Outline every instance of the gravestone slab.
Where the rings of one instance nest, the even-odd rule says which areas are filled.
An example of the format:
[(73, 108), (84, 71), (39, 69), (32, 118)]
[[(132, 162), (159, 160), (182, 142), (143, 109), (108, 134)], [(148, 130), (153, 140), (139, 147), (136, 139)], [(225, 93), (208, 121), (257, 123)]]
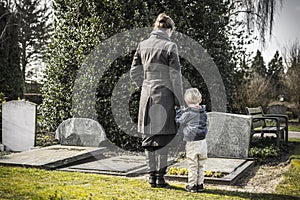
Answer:
[(207, 138), (208, 156), (211, 157), (241, 158), (247, 158), (250, 144), (251, 122), (252, 119), (251, 116), (217, 112), (207, 112), (208, 120), (208, 131)]
[[(71, 166), (59, 169), (63, 171), (72, 171), (88, 173), (104, 174), (108, 175), (129, 176), (139, 176), (147, 173), (146, 161), (145, 156), (129, 155), (121, 155), (116, 157), (104, 158), (99, 160)], [(211, 177), (205, 177), (205, 183), (224, 184), (229, 185), (233, 185), (236, 181), (240, 179), (247, 170), (254, 165), (254, 161), (246, 159), (239, 159), (217, 158), (208, 158), (205, 165), (205, 170), (210, 170), (216, 172), (221, 172), (225, 175), (221, 178)], [(169, 159), (169, 165), (168, 170), (170, 167), (187, 168), (188, 165), (185, 159), (175, 164), (173, 159)], [(187, 176), (165, 175), (166, 179), (187, 182)]]
[(73, 166), (71, 166), (67, 168), (63, 168), (62, 170), (67, 171), (73, 171), (90, 172), (104, 174), (115, 175), (126, 176), (130, 176), (135, 175), (139, 173), (145, 173), (146, 171), (146, 161), (145, 156), (141, 156), (123, 155), (121, 156), (117, 156), (109, 158), (106, 158), (99, 160), (91, 162)]
[[(204, 182), (206, 183), (219, 184), (229, 185), (233, 185), (237, 182), (236, 181), (240, 179), (246, 171), (247, 171), (253, 166), (255, 162), (253, 160), (245, 159), (241, 159), (219, 158), (208, 158), (205, 163), (204, 167), (206, 171), (221, 172), (224, 176), (219, 178), (215, 177), (204, 177)], [(173, 180), (187, 182), (188, 180), (188, 176), (170, 175), (167, 174), (166, 177), (167, 180)], [(188, 168), (188, 164), (186, 159), (179, 162), (169, 167), (184, 168)]]
[(11, 151), (26, 151), (31, 149), (35, 144), (36, 119), (36, 104), (27, 101), (19, 100), (15, 100), (4, 103), (2, 106), (2, 140), (6, 150)]
[(79, 146), (92, 147), (99, 147), (101, 142), (105, 141), (107, 140), (105, 132), (103, 128), (98, 122), (91, 119), (85, 118), (71, 118), (62, 122), (57, 128), (55, 138), (58, 139), (61, 145)]
[(103, 153), (105, 150), (105, 148), (91, 147), (66, 146), (58, 145), (54, 145), (47, 147), (41, 148), (37, 148), (32, 150), (6, 155), (0, 157), (0, 164), (7, 165), (11, 165), (31, 167), (36, 167), (40, 168), (53, 169), (66, 166), (77, 162), (81, 162), (87, 160), (94, 160), (104, 158)]

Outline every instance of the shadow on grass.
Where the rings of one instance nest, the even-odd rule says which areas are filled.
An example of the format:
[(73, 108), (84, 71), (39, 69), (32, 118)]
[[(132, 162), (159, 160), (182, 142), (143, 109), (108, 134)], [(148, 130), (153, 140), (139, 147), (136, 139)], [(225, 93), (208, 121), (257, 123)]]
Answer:
[(261, 199), (280, 200), (286, 199), (290, 200), (294, 200), (292, 199), (299, 200), (300, 198), (300, 197), (293, 196), (289, 195), (280, 194), (260, 193), (251, 193), (245, 192), (231, 191), (216, 189), (206, 189), (204, 193), (211, 194), (219, 195), (232, 196), (244, 198), (257, 199)]
[[(280, 200), (285, 200), (283, 199), (290, 200), (300, 200), (300, 197), (282, 194), (278, 194), (262, 193), (250, 193), (246, 192), (232, 191), (217, 189), (211, 189), (207, 188), (209, 189), (205, 189), (205, 191), (197, 194), (201, 194), (205, 195), (206, 194), (223, 196), (232, 197), (236, 197), (252, 199), (261, 199)], [(186, 191), (183, 187), (171, 185), (168, 187), (163, 189), (165, 189), (174, 190), (187, 192)]]

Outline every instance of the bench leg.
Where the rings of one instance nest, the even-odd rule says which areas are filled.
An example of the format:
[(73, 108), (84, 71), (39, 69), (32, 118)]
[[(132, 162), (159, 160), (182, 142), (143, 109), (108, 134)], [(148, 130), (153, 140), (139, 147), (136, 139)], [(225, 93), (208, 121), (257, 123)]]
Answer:
[(285, 130), (285, 140), (287, 146), (288, 144), (288, 127), (286, 127)]

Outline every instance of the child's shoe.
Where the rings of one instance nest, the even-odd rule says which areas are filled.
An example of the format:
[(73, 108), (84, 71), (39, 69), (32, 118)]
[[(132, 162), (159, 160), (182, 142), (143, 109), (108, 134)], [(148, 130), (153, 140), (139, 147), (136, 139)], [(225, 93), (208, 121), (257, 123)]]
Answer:
[(192, 185), (194, 186), (187, 185), (186, 187), (186, 191), (194, 193), (197, 192), (197, 185)]

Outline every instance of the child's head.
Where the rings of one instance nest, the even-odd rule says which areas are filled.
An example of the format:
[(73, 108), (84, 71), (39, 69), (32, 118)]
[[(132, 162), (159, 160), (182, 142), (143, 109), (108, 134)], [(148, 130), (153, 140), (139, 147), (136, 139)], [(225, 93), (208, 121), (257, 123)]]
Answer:
[(184, 99), (187, 105), (195, 104), (199, 104), (202, 100), (202, 96), (198, 89), (196, 88), (190, 88), (186, 90), (184, 95)]

